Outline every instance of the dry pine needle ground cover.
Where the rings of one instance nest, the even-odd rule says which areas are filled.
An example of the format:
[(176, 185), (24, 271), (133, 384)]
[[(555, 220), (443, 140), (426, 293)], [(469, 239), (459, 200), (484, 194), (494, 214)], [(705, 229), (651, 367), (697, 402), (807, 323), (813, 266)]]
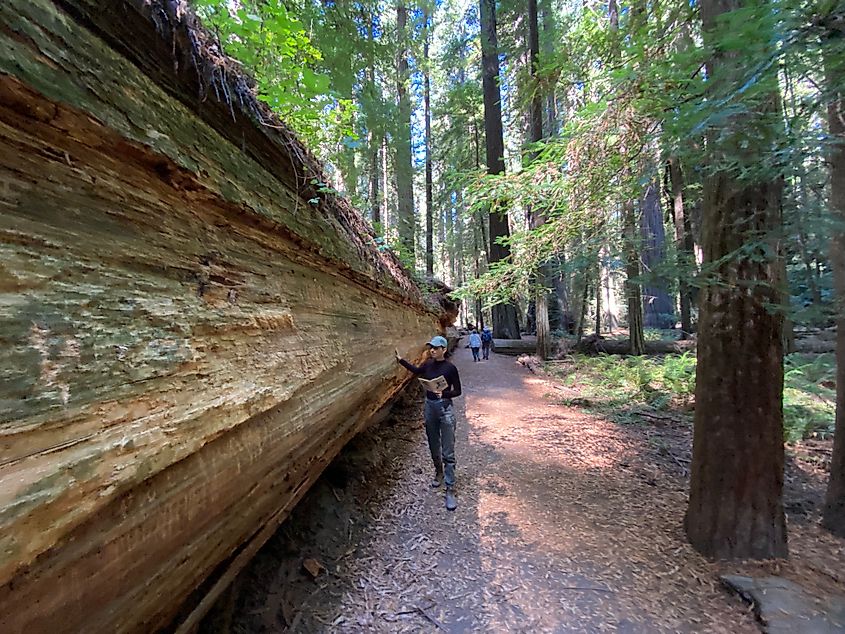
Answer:
[(844, 593), (845, 543), (819, 530), (818, 515), (826, 477), (819, 455), (830, 449), (823, 443), (800, 445), (789, 452), (786, 501), (789, 518), (791, 559), (787, 562), (716, 564), (706, 561), (688, 546), (682, 531), (692, 430), (684, 417), (646, 420), (641, 424), (622, 425), (564, 404), (552, 380), (532, 374), (509, 357), (493, 355), (488, 362), (473, 363), (468, 350), (459, 349), (454, 360), (460, 369), (465, 392), (457, 401), (459, 508), (453, 514), (443, 508), (442, 493), (428, 489), (431, 468), (423, 433), (419, 398), (411, 398), (395, 410), (396, 418), (355, 440), (236, 583), (231, 596), (205, 621), (205, 631), (263, 632), (759, 632), (751, 610), (720, 586), (720, 573), (782, 574), (821, 594)]

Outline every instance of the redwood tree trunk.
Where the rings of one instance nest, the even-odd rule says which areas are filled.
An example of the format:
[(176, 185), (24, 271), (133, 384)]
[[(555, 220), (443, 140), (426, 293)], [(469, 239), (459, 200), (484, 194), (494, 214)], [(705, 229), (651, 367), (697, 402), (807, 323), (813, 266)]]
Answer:
[[(845, 537), (845, 122), (845, 94), (842, 87), (845, 74), (841, 60), (836, 68), (833, 55), (828, 55), (826, 61), (827, 84), (830, 91), (835, 91), (828, 108), (830, 134), (835, 143), (830, 156), (831, 174), (831, 208), (838, 228), (831, 242), (830, 253), (836, 294), (837, 338), (836, 346), (837, 378), (835, 437), (830, 476), (823, 515), (823, 525), (838, 536)], [(841, 47), (845, 38), (845, 25), (840, 17), (831, 27), (829, 43)]]
[(433, 277), (433, 264), (434, 260), (433, 251), (433, 171), (432, 166), (430, 88), (429, 53), (429, 14), (424, 13), (425, 32), (424, 51), (424, 105), (425, 127), (425, 176), (426, 198), (426, 243), (425, 250), (426, 273), (427, 277)]
[[(499, 80), (499, 71), (495, 0), (480, 0), (482, 60), (482, 74), (487, 170), (489, 174), (501, 174), (505, 172), (503, 134)], [(492, 264), (510, 257), (509, 248), (497, 243), (496, 238), (509, 236), (508, 215), (494, 212), (489, 216), (490, 232), (488, 263)], [(492, 316), (494, 336), (499, 338), (514, 339), (520, 338), (516, 308), (510, 304), (500, 304), (493, 307)]]
[(645, 350), (645, 341), (643, 329), (642, 298), (641, 287), (636, 280), (640, 275), (640, 270), (637, 234), (638, 223), (634, 204), (631, 200), (624, 204), (623, 214), (624, 218), (624, 237), (626, 257), (626, 275), (625, 288), (628, 307), (628, 319), (630, 350), (631, 355), (643, 355)]
[[(369, 177), (369, 200), (373, 225), (379, 227), (382, 221), (380, 203), (379, 185), (380, 181), (380, 150), (382, 143), (382, 135), (376, 131), (377, 116), (371, 112), (367, 119), (368, 133), (368, 149), (370, 154)], [(374, 15), (366, 15), (369, 45), (367, 78), (372, 97), (376, 97), (376, 83), (374, 53), (375, 39), (373, 23)]]
[(677, 266), (679, 274), (679, 299), (681, 318), (681, 339), (686, 339), (692, 332), (691, 303), (691, 292), (687, 279), (694, 266), (694, 250), (692, 234), (688, 215), (685, 211), (684, 204), (684, 188), (683, 175), (679, 159), (675, 156), (670, 156), (668, 163), (668, 169), (671, 188), (673, 221), (675, 229), (676, 251), (678, 261)]
[(673, 302), (667, 290), (667, 282), (661, 273), (655, 273), (665, 262), (665, 232), (663, 222), (663, 215), (660, 203), (659, 187), (656, 180), (647, 186), (643, 199), (643, 212), (641, 216), (641, 231), (643, 239), (642, 261), (646, 271), (650, 276), (644, 287), (644, 326), (654, 328), (664, 328), (669, 315), (674, 313)]
[[(542, 100), (537, 80), (539, 60), (539, 37), (537, 0), (528, 0), (527, 4), (528, 22), (528, 45), (532, 86), (534, 92), (529, 111), (529, 142), (539, 142), (543, 137), (543, 125)], [(549, 295), (547, 288), (549, 281), (548, 265), (540, 265), (537, 275), (538, 288), (535, 293), (535, 318), (537, 343), (536, 352), (539, 357), (544, 360), (549, 358), (551, 345), (548, 305)], [(535, 209), (531, 209), (532, 228), (537, 227), (545, 222), (544, 216)], [(534, 159), (533, 151), (526, 160), (530, 161)]]
[(411, 142), (411, 103), (408, 91), (409, 77), (407, 51), (407, 7), (400, 2), (397, 8), (397, 28), (400, 40), (400, 47), (397, 63), (397, 88), (399, 117), (397, 135), (395, 141), (395, 162), (398, 219), (397, 220), (399, 239), (406, 256), (413, 258), (415, 245), (414, 236), (415, 223), (414, 219), (413, 176)]
[[(770, 175), (747, 176), (760, 165), (776, 134), (777, 85), (772, 77), (764, 77), (772, 92), (744, 111), (729, 116), (708, 138), (708, 161), (714, 171), (704, 179), (702, 234), (705, 266), (711, 267), (701, 292), (694, 434), (689, 504), (684, 527), (692, 545), (705, 555), (720, 559), (786, 557), (787, 537), (782, 498), (784, 461), (782, 399), (783, 383), (782, 336), (783, 315), (766, 307), (780, 304), (778, 241), (782, 190), (781, 179)], [(707, 68), (714, 98), (733, 90), (747, 62), (743, 54), (718, 48)], [(743, 7), (743, 0), (706, 0), (700, 4), (706, 42), (711, 43), (717, 16)], [(748, 43), (752, 54), (766, 48), (765, 33), (757, 33), (761, 40)]]

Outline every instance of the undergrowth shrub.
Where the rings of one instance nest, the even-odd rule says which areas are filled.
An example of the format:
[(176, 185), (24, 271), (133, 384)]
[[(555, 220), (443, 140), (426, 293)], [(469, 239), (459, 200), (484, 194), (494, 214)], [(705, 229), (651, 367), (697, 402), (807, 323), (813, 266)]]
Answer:
[[(619, 421), (629, 421), (632, 409), (646, 405), (656, 410), (691, 409), (695, 393), (695, 369), (696, 359), (693, 353), (687, 352), (679, 355), (629, 357), (614, 355), (601, 355), (593, 357), (574, 355), (572, 366), (562, 368), (558, 365), (548, 365), (549, 372), (562, 378), (565, 385), (578, 391), (579, 397), (571, 400), (573, 404), (585, 404)], [(785, 359), (784, 389), (784, 436), (787, 443), (812, 437), (821, 438), (832, 437), (835, 411), (835, 360), (833, 355), (808, 355), (792, 354)]]

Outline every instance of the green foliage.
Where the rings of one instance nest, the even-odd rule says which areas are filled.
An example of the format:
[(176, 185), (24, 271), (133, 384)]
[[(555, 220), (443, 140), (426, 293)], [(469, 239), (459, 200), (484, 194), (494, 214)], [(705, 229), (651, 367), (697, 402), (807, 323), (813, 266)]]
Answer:
[[(593, 357), (578, 355), (574, 357), (574, 368), (564, 374), (565, 384), (576, 389), (599, 409), (607, 413), (612, 413), (620, 409), (627, 410), (633, 407), (647, 405), (658, 410), (665, 410), (687, 404), (694, 394), (695, 378), (695, 357), (688, 352), (680, 355), (668, 355), (664, 357), (626, 357), (615, 355), (601, 355)], [(546, 367), (550, 372), (560, 374), (560, 370), (555, 363)]]
[(331, 93), (329, 77), (318, 70), (323, 55), (312, 42), (304, 26), (282, 0), (250, 0), (234, 3), (227, 0), (193, 0), (193, 4), (204, 24), (216, 34), (225, 52), (243, 65), (256, 80), (258, 98), (268, 104), (299, 136), (313, 147), (328, 138), (341, 138), (352, 134), (351, 122), (354, 106), (349, 99), (335, 99)]
[(832, 437), (834, 431), (835, 411), (835, 380), (836, 376), (835, 359), (833, 354), (813, 355), (791, 354), (785, 359), (784, 417), (785, 437), (788, 442), (794, 442), (803, 438), (814, 437)]
[[(600, 355), (596, 357), (575, 356), (571, 367), (561, 369), (559, 364), (547, 364), (547, 371), (562, 378), (565, 385), (578, 390), (579, 398), (570, 399), (569, 404), (589, 403), (592, 408), (619, 421), (630, 422), (638, 407), (647, 406), (655, 410), (688, 409), (692, 404), (695, 392), (695, 357), (690, 352), (679, 355), (667, 355), (663, 357), (626, 357), (610, 355)], [(786, 357), (785, 364), (783, 404), (784, 410), (784, 438), (788, 443), (811, 437), (829, 438), (833, 436), (835, 408), (835, 359), (832, 354), (818, 355), (793, 354)]]

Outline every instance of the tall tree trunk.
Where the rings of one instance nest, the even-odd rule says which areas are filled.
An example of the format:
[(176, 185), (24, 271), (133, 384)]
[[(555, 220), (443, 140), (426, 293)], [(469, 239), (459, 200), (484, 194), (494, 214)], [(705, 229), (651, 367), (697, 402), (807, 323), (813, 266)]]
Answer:
[[(369, 114), (368, 121), (369, 134), (368, 143), (368, 149), (370, 154), (369, 185), (369, 199), (372, 221), (374, 226), (378, 226), (382, 223), (379, 186), (380, 180), (380, 158), (379, 154), (382, 143), (382, 135), (376, 131), (376, 116), (373, 112)], [(375, 101), (375, 97), (377, 93), (375, 73), (375, 64), (374, 55), (375, 39), (373, 23), (374, 15), (366, 15), (367, 22), (369, 46), (368, 59), (367, 79)]]
[(395, 142), (395, 164), (398, 216), (398, 232), (400, 243), (407, 256), (413, 259), (415, 247), (414, 232), (415, 228), (414, 211), (411, 123), (412, 112), (409, 91), (407, 16), (407, 8), (401, 0), (397, 7), (397, 28), (400, 42), (397, 63), (397, 89), (399, 117)]
[(600, 336), (601, 332), (602, 299), (602, 266), (600, 260), (597, 269), (596, 294), (596, 309), (595, 332), (596, 336)]
[[(539, 11), (542, 24), (543, 39), (542, 47), (544, 58), (548, 59), (554, 54), (555, 32), (554, 10), (551, 5), (551, 0), (540, 0)], [(551, 85), (547, 87), (545, 96), (546, 106), (546, 128), (545, 133), (546, 137), (550, 137), (556, 134), (558, 129), (556, 118), (557, 114), (555, 98), (555, 83), (551, 81)]]
[(459, 286), (463, 284), (466, 280), (466, 275), (464, 265), (464, 213), (463, 190), (458, 188), (455, 193), (456, 213), (454, 227), (454, 234), (456, 258), (456, 274)]
[[(529, 66), (532, 79), (532, 86), (533, 94), (530, 106), (529, 117), (529, 141), (535, 143), (543, 139), (543, 123), (542, 100), (537, 79), (539, 64), (539, 36), (537, 0), (527, 0)], [(551, 339), (548, 310), (548, 304), (549, 294), (547, 289), (549, 273), (547, 265), (542, 264), (537, 271), (537, 288), (535, 293), (536, 355), (543, 360), (550, 358)], [(545, 217), (535, 208), (531, 208), (529, 212), (531, 228), (537, 228), (545, 222)], [(532, 152), (527, 158), (528, 162), (533, 161), (536, 155)]]
[[(836, 410), (834, 448), (823, 514), (823, 525), (833, 533), (845, 538), (845, 70), (840, 56), (836, 61), (830, 53), (825, 59), (827, 88), (833, 92), (828, 108), (829, 133), (834, 142), (830, 156), (831, 176), (831, 209), (836, 225), (835, 234), (830, 244), (830, 254), (834, 277), (837, 331), (836, 350)], [(845, 24), (842, 17), (835, 18), (830, 16), (831, 25), (829, 42), (841, 47), (845, 41)]]
[[(624, 286), (628, 309), (628, 321), (630, 348), (630, 355), (642, 355), (645, 351), (645, 342), (643, 330), (642, 295), (640, 284), (636, 280), (641, 275), (640, 262), (638, 229), (639, 225), (634, 202), (630, 200), (624, 203), (622, 212), (623, 236), (623, 247), (625, 255), (626, 280)], [(619, 54), (619, 8), (616, 0), (608, 0), (608, 16), (611, 34), (611, 49), (613, 58), (617, 58)]]
[(589, 292), (589, 276), (585, 270), (583, 277), (583, 291), (580, 298), (577, 324), (576, 331), (576, 339), (579, 343), (583, 337), (584, 333), (587, 311)]
[[(782, 179), (770, 176), (739, 178), (760, 166), (777, 136), (777, 85), (775, 77), (763, 77), (771, 88), (769, 102), (731, 115), (707, 139), (708, 162), (715, 170), (704, 179), (702, 222), (704, 258), (709, 274), (701, 293), (696, 386), (696, 404), (689, 504), (684, 525), (691, 544), (704, 555), (718, 559), (783, 557), (787, 555), (786, 523), (782, 501), (784, 458), (782, 402), (783, 384), (782, 332), (783, 314), (766, 308), (780, 304), (778, 232), (781, 224)], [(747, 64), (746, 53), (714, 46), (716, 52), (708, 65), (708, 79), (714, 104), (722, 94), (733, 92)], [(743, 7), (743, 0), (705, 0), (700, 4), (706, 45), (713, 46), (713, 30), (720, 15)], [(764, 50), (770, 38), (759, 28), (753, 35), (761, 39), (747, 43), (751, 52)]]
[[(482, 74), (487, 172), (491, 174), (503, 174), (505, 170), (504, 157), (504, 147), (501, 106), (501, 95), (499, 85), (499, 71), (495, 0), (480, 0), (482, 64)], [(508, 258), (510, 254), (509, 247), (499, 244), (497, 238), (510, 236), (507, 214), (492, 212), (489, 217), (490, 229), (489, 253), (488, 262), (491, 264)], [(494, 337), (517, 340), (520, 336), (516, 308), (511, 304), (499, 304), (493, 307), (492, 316)]]
[(426, 198), (426, 250), (425, 254), (426, 272), (427, 277), (433, 277), (433, 177), (432, 160), (430, 90), (429, 49), (430, 25), (430, 18), (427, 12), (424, 12), (424, 26), (425, 30), (424, 39), (424, 101), (425, 133), (425, 176)]
[(638, 223), (635, 205), (633, 201), (627, 201), (623, 206), (623, 219), (624, 243), (626, 266), (625, 292), (628, 306), (628, 321), (630, 348), (630, 355), (641, 355), (645, 353), (645, 343), (643, 327), (642, 298), (641, 288), (637, 279), (640, 275), (640, 264), (638, 232)]
[(652, 328), (664, 328), (669, 315), (674, 313), (673, 302), (667, 290), (667, 285), (663, 274), (655, 271), (665, 264), (665, 234), (662, 209), (660, 203), (660, 190), (657, 181), (652, 181), (647, 187), (642, 201), (641, 230), (643, 241), (641, 261), (649, 277), (643, 289), (645, 298), (644, 309), (644, 326)]
[(375, 137), (375, 132), (371, 129), (369, 142), (371, 155), (370, 156), (369, 194), (371, 213), (371, 218), (374, 226), (378, 226), (382, 223), (379, 184), (380, 182), (380, 159), (379, 152), (381, 141)]
[(678, 156), (672, 155), (668, 161), (668, 169), (671, 188), (673, 222), (675, 230), (675, 236), (679, 289), (679, 299), (681, 318), (681, 339), (686, 339), (692, 332), (691, 303), (691, 294), (688, 277), (694, 266), (694, 251), (693, 242), (689, 219), (684, 209), (684, 189), (683, 174)]

